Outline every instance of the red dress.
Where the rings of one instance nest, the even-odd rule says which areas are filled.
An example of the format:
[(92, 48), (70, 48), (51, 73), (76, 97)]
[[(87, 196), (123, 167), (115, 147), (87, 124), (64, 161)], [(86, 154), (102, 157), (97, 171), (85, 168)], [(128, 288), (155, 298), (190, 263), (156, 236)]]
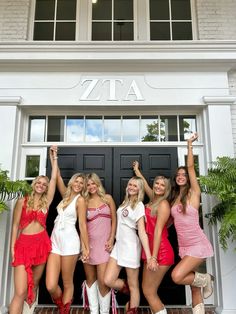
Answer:
[(21, 229), (21, 232), (15, 243), (14, 252), (14, 261), (11, 266), (15, 266), (24, 265), (27, 273), (27, 284), (28, 288), (27, 297), (27, 303), (31, 305), (34, 301), (35, 295), (33, 290), (34, 286), (32, 266), (43, 264), (45, 264), (48, 256), (51, 250), (51, 242), (46, 230), (35, 234), (30, 235), (22, 233), (22, 230), (27, 226), (33, 221), (37, 221), (45, 228), (48, 211), (46, 208), (44, 213), (42, 210), (27, 210), (27, 198), (25, 198), (23, 206), (20, 220), (19, 229)]
[[(157, 256), (157, 261), (159, 265), (167, 266), (166, 265), (170, 266), (170, 265), (174, 264), (174, 253), (171, 245), (168, 239), (168, 231), (166, 225), (165, 225), (162, 232), (161, 241), (159, 249)], [(151, 214), (151, 210), (149, 207), (145, 207), (146, 228), (146, 232), (149, 240), (149, 243), (151, 254), (153, 250), (154, 236), (154, 232), (157, 219), (157, 215), (152, 216)], [(146, 261), (146, 256), (144, 250), (142, 250), (142, 259)]]

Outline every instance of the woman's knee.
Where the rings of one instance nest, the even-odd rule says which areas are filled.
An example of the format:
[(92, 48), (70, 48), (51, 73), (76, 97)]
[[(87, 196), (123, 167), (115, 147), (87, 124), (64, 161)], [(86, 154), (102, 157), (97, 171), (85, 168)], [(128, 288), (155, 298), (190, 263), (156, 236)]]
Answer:
[(24, 300), (26, 299), (27, 295), (27, 289), (21, 288), (19, 288), (15, 290), (15, 296), (17, 296), (17, 298)]
[(174, 269), (171, 274), (171, 277), (174, 283), (179, 284), (181, 284), (183, 279), (183, 278), (180, 272), (179, 271)]
[(46, 281), (46, 287), (49, 293), (51, 294), (55, 294), (57, 289), (58, 284), (53, 282)]

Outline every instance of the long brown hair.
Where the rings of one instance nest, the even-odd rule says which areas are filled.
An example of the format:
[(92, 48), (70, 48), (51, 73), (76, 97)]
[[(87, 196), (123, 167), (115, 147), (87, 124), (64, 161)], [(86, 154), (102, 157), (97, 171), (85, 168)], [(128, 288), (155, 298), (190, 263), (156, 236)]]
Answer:
[(187, 167), (183, 166), (179, 166), (181, 167), (178, 167), (175, 173), (174, 177), (172, 181), (171, 202), (171, 205), (173, 205), (178, 197), (180, 193), (180, 187), (176, 182), (176, 178), (179, 170), (184, 170), (186, 175), (187, 181), (185, 186), (182, 191), (181, 195), (180, 202), (182, 205), (182, 212), (186, 214), (186, 210), (187, 200), (190, 188), (190, 182)]

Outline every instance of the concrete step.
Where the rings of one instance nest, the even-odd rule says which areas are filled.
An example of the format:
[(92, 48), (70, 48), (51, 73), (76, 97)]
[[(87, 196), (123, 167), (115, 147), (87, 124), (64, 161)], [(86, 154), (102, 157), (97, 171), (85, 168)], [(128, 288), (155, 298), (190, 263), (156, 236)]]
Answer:
[[(167, 305), (167, 313), (170, 314), (192, 314), (192, 310), (191, 307), (184, 306), (180, 307), (168, 307)], [(46, 306), (37, 306), (34, 312), (34, 314), (57, 314), (58, 312), (57, 308), (53, 306), (49, 307), (45, 305)], [(72, 306), (70, 312), (70, 314), (89, 314), (89, 311), (86, 310), (86, 311), (79, 307)], [(151, 312), (149, 308), (145, 307), (140, 307), (138, 312), (140, 313), (138, 314), (151, 314)], [(205, 309), (205, 314), (216, 314), (215, 309), (214, 307), (206, 306)], [(118, 314), (124, 314), (124, 308), (118, 308), (117, 311)]]

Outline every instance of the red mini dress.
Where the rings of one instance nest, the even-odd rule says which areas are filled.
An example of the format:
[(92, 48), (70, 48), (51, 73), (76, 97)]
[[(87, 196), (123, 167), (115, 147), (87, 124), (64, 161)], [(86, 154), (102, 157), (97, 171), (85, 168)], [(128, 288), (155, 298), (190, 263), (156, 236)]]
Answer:
[[(161, 241), (159, 249), (157, 256), (157, 261), (160, 266), (169, 266), (173, 264), (174, 264), (174, 252), (172, 247), (168, 239), (168, 231), (166, 225), (165, 225), (162, 232)], [(155, 226), (157, 221), (157, 215), (152, 216), (151, 213), (151, 208), (147, 207), (145, 207), (146, 228), (146, 232), (148, 237), (150, 250), (151, 252), (153, 251), (154, 235)], [(146, 260), (146, 256), (144, 250), (142, 250), (142, 258), (145, 262)]]
[(26, 197), (23, 204), (19, 227), (21, 231), (15, 243), (14, 252), (14, 260), (11, 265), (15, 267), (20, 265), (24, 265), (27, 273), (27, 283), (28, 287), (27, 296), (27, 303), (32, 304), (35, 298), (32, 266), (34, 266), (47, 263), (46, 262), (49, 254), (51, 250), (51, 242), (46, 230), (44, 230), (36, 234), (29, 235), (23, 233), (23, 229), (27, 226), (33, 221), (38, 221), (46, 229), (46, 220), (48, 213), (48, 209), (42, 210), (37, 210), (27, 209), (27, 197)]

